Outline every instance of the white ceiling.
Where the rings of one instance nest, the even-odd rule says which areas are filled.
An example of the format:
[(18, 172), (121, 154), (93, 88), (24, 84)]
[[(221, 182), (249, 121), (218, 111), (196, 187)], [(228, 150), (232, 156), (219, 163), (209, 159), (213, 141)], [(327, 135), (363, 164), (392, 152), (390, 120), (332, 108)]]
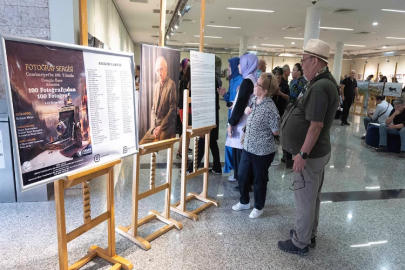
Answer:
[[(264, 47), (260, 44), (275, 44), (284, 45), (286, 51), (299, 51), (303, 45), (303, 40), (288, 40), (283, 37), (304, 37), (306, 13), (307, 8), (313, 6), (310, 0), (285, 0), (281, 1), (269, 0), (207, 0), (205, 23), (209, 24), (242, 27), (242, 29), (230, 29), (205, 27), (205, 36), (221, 36), (221, 39), (205, 39), (206, 47), (231, 48), (238, 48), (240, 36), (244, 35), (248, 36), (248, 45), (271, 51), (281, 51), (285, 49)], [(383, 46), (388, 46), (386, 51), (405, 48), (405, 40), (386, 39), (386, 37), (405, 37), (404, 25), (405, 13), (397, 13), (381, 11), (381, 9), (396, 9), (405, 10), (405, 0), (319, 0), (315, 6), (323, 8), (321, 26), (332, 27), (351, 28), (355, 31), (321, 30), (320, 39), (325, 40), (334, 48), (336, 42), (342, 41), (346, 44), (365, 45), (367, 48), (345, 47), (345, 52), (358, 53), (370, 53), (372, 49), (379, 49)], [(144, 43), (157, 44), (158, 38), (151, 36), (158, 34), (158, 30), (151, 27), (159, 24), (159, 14), (151, 12), (155, 9), (160, 9), (160, 0), (148, 0), (148, 4), (142, 3), (130, 2), (130, 0), (116, 0), (133, 41), (137, 43)], [(183, 18), (197, 21), (193, 23), (181, 21), (177, 32), (186, 32), (182, 34), (174, 33), (167, 45), (182, 45), (190, 47), (184, 43), (190, 42), (199, 43), (199, 38), (194, 36), (199, 34), (200, 3), (195, 0), (189, 0), (187, 4), (192, 6), (191, 10)], [(274, 10), (274, 13), (264, 13), (228, 10), (227, 7)], [(330, 12), (341, 8), (358, 10), (347, 14), (335, 14)], [(167, 0), (167, 10), (174, 10), (178, 0)], [(281, 30), (287, 26), (299, 27), (299, 30)], [(363, 31), (376, 33), (367, 35), (360, 35), (354, 34)], [(167, 15), (166, 23), (170, 22), (172, 15)], [(257, 37), (266, 37), (266, 40), (258, 40)], [(378, 22), (379, 26), (373, 26), (372, 22)], [(295, 45), (290, 44), (295, 41)]]

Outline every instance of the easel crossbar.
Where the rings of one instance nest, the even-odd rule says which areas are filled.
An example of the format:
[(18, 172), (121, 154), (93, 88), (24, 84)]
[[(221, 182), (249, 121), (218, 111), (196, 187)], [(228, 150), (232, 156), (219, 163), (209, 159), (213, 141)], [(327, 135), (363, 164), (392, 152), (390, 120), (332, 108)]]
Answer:
[(160, 192), (170, 187), (169, 186), (168, 182), (159, 186), (142, 193), (138, 195), (138, 201), (139, 201), (150, 196)]
[(198, 176), (203, 174), (209, 171), (209, 169), (205, 168), (201, 168), (203, 169), (200, 169), (195, 172), (189, 173), (191, 174), (186, 175), (186, 181), (187, 181)]
[(83, 225), (77, 228), (71, 232), (67, 234), (67, 242), (69, 242), (83, 234), (88, 231), (97, 226), (101, 223), (109, 219), (109, 214), (110, 213), (106, 212), (95, 218), (89, 223)]

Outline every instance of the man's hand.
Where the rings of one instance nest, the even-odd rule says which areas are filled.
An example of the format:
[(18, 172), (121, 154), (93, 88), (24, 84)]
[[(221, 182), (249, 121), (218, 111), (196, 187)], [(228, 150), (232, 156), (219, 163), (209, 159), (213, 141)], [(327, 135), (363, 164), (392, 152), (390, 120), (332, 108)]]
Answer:
[(396, 116), (400, 114), (401, 112), (399, 110), (395, 110), (393, 114), (394, 115)]
[(250, 107), (246, 107), (245, 110), (245, 114), (248, 116), (251, 114), (252, 110)]
[(306, 160), (304, 160), (300, 154), (298, 154), (292, 159), (294, 160), (293, 171), (296, 172), (302, 172), (305, 168), (306, 164)]
[(155, 137), (155, 138), (159, 138), (159, 136), (160, 136), (162, 131), (161, 126), (159, 126), (155, 128), (153, 132)]
[(227, 129), (227, 133), (229, 138), (232, 138), (232, 126), (228, 125)]
[(217, 91), (220, 95), (224, 96), (226, 93), (226, 89), (223, 87), (219, 87), (218, 89), (217, 87)]
[(345, 99), (345, 97), (343, 96), (341, 96), (343, 102)]
[(391, 129), (396, 129), (395, 125), (392, 124), (388, 126), (387, 129), (393, 130)]

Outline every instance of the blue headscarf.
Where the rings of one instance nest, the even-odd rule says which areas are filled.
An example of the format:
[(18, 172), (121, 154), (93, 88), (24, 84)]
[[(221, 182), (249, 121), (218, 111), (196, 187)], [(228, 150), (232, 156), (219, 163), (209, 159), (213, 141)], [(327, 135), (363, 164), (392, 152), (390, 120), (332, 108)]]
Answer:
[(240, 58), (238, 57), (235, 57), (228, 59), (229, 65), (230, 63), (231, 71), (231, 79), (233, 79), (240, 75), (238, 67), (240, 62)]
[(253, 73), (257, 70), (258, 64), (258, 59), (256, 55), (247, 53), (240, 57), (240, 63), (243, 79), (249, 79), (255, 84), (257, 80), (255, 74)]

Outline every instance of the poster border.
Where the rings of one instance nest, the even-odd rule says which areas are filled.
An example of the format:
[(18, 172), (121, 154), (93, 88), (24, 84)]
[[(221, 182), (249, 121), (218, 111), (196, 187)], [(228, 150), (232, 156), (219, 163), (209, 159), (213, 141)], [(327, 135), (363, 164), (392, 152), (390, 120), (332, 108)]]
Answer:
[[(8, 35), (0, 35), (0, 44), (1, 46), (0, 50), (4, 72), (5, 82), (5, 87), (7, 98), (9, 123), (11, 129), (10, 131), (13, 145), (12, 149), (14, 162), (14, 174), (16, 180), (20, 186), (21, 191), (25, 191), (53, 182), (57, 180), (66, 178), (66, 177), (73, 172), (64, 173), (26, 186), (23, 185), (22, 172), (18, 147), (18, 142), (12, 97), (10, 83), (7, 55), (5, 41), (14, 41), (40, 45), (57, 47), (76, 50), (84, 52), (90, 52), (109, 55), (125, 56), (131, 58), (131, 74), (134, 82), (135, 69), (134, 54), (132, 53), (113, 51), (97, 48), (83, 46), (52, 41)], [(127, 154), (122, 154), (120, 158), (134, 155), (139, 153), (139, 131), (137, 115), (138, 114), (137, 107), (136, 92), (135, 85), (133, 82), (133, 98), (134, 102), (133, 106), (134, 110), (135, 138), (135, 153)], [(82, 172), (90, 169), (94, 167), (94, 163), (77, 170), (76, 173)], [(107, 160), (96, 165), (100, 166), (106, 164), (112, 161), (114, 159), (107, 159)]]

